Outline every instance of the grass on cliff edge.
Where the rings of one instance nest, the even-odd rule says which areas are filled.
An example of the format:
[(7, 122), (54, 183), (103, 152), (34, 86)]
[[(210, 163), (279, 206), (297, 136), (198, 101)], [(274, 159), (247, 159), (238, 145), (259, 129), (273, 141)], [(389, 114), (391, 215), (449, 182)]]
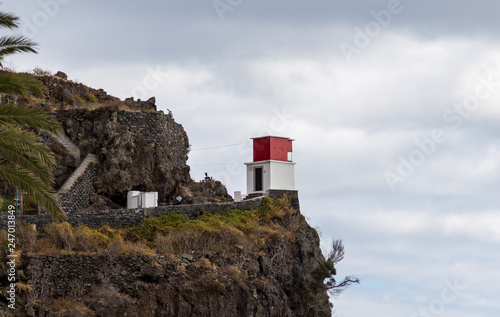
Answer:
[[(34, 254), (87, 253), (130, 254), (176, 254), (194, 252), (223, 252), (228, 251), (237, 246), (265, 246), (267, 242), (283, 236), (289, 241), (294, 241), (294, 233), (304, 224), (304, 217), (291, 208), (290, 199), (286, 198), (273, 199), (269, 198), (264, 199), (261, 208), (246, 211), (234, 210), (213, 214), (207, 213), (192, 221), (183, 214), (172, 213), (158, 217), (144, 219), (140, 225), (114, 229), (106, 225), (96, 229), (83, 226), (73, 227), (68, 222), (48, 224), (39, 231), (35, 231), (29, 224), (18, 224), (18, 235), (17, 240), (21, 251)], [(0, 245), (4, 246), (8, 243), (6, 232), (2, 231), (0, 237)]]

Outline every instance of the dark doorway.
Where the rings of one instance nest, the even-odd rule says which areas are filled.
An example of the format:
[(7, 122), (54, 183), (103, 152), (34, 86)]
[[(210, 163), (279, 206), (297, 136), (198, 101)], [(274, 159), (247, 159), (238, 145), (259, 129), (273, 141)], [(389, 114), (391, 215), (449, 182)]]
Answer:
[(256, 168), (255, 169), (255, 191), (262, 191), (263, 189), (263, 169), (262, 167), (258, 167)]

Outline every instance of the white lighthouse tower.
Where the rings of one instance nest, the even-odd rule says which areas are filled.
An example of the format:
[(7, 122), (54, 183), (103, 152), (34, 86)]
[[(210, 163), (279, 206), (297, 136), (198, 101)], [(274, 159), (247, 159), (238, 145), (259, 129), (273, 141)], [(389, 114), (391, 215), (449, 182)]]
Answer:
[(253, 162), (245, 163), (247, 167), (247, 191), (248, 195), (256, 196), (265, 194), (272, 190), (295, 190), (294, 171), (294, 167), (295, 163), (292, 162), (292, 145), (293, 139), (281, 137), (269, 136), (253, 138)]

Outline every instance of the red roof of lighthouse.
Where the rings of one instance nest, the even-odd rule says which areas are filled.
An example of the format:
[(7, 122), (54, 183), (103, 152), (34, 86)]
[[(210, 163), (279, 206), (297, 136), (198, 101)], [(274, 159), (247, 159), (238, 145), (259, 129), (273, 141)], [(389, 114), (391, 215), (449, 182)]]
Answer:
[(292, 152), (292, 142), (295, 140), (288, 138), (284, 137), (268, 136), (253, 138), (253, 160), (254, 162), (270, 160), (275, 160), (282, 161), (291, 162), (291, 155), (288, 154)]

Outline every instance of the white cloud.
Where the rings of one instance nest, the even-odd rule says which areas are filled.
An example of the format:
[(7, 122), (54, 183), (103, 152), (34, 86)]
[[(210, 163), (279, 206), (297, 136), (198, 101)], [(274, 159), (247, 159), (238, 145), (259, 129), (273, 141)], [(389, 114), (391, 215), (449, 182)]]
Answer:
[(462, 215), (449, 215), (444, 221), (445, 232), (450, 235), (464, 235), (471, 239), (475, 239), (487, 242), (500, 243), (500, 211), (486, 211), (477, 213)]

